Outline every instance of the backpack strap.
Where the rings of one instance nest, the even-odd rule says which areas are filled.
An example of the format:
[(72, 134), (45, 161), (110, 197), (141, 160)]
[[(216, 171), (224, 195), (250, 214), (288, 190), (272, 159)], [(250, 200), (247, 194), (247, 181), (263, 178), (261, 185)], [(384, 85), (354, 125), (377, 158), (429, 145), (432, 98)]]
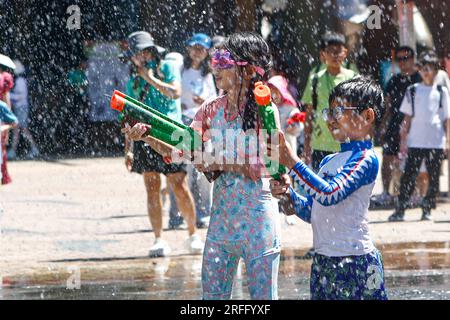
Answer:
[(416, 84), (412, 84), (414, 85), (410, 86), (409, 90), (411, 101), (412, 113), (412, 117), (416, 116), (415, 115), (415, 96), (416, 88)]
[(439, 97), (439, 109), (443, 108), (442, 107), (442, 102), (443, 92), (442, 85), (437, 85), (437, 89), (438, 91), (440, 96)]
[(318, 100), (317, 88), (318, 80), (318, 73), (320, 70), (320, 64), (319, 64), (315, 67), (314, 72), (314, 74), (312, 80), (312, 104), (314, 112), (317, 108)]

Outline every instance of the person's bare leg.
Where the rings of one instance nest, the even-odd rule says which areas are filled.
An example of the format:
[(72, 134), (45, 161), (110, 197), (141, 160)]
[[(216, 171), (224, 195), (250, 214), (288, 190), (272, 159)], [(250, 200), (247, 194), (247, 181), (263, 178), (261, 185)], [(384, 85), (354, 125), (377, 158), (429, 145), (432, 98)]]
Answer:
[(196, 218), (194, 201), (188, 186), (187, 174), (183, 172), (171, 174), (166, 175), (168, 185), (170, 185), (174, 193), (174, 194), (178, 208), (186, 221), (188, 228), (189, 235), (195, 234), (196, 230)]
[(145, 172), (143, 175), (146, 188), (147, 192), (147, 203), (148, 215), (156, 238), (160, 238), (162, 233), (162, 201), (160, 191), (161, 183), (160, 174), (155, 172)]
[(389, 188), (392, 178), (392, 174), (396, 160), (396, 156), (392, 155), (383, 155), (382, 172), (382, 178), (383, 190), (384, 192), (389, 194)]

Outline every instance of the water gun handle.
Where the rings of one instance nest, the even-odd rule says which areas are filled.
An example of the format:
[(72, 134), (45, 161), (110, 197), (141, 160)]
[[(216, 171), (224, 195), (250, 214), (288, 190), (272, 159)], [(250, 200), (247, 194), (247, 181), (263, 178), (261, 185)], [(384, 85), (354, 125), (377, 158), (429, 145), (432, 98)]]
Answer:
[[(277, 124), (275, 118), (275, 111), (271, 101), (271, 92), (269, 87), (265, 85), (261, 82), (257, 82), (255, 85), (254, 94), (256, 103), (259, 105), (259, 112), (261, 119), (262, 125), (269, 135), (269, 136), (278, 130)], [(278, 164), (278, 168), (277, 172), (271, 172), (272, 177), (277, 180), (281, 180), (280, 174), (287, 172), (284, 166)], [(266, 168), (270, 168), (273, 161), (266, 158)]]

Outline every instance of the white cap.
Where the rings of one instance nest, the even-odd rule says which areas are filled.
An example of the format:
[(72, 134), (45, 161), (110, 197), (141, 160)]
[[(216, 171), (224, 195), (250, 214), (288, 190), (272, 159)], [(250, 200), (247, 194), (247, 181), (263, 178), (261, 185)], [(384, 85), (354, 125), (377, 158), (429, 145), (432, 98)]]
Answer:
[(2, 65), (12, 69), (15, 69), (16, 67), (13, 61), (7, 56), (6, 55), (0, 54), (0, 65)]

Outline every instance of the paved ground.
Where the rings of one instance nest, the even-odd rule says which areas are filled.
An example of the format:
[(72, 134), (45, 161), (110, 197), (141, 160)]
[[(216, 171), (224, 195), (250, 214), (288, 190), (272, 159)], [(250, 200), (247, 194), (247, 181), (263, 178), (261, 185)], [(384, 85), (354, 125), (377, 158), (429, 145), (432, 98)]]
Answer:
[[(50, 279), (60, 272), (70, 266), (89, 268), (91, 279), (108, 278), (107, 274), (113, 271), (137, 274), (141, 270), (148, 270), (150, 264), (156, 265), (159, 260), (145, 258), (153, 239), (146, 213), (144, 186), (140, 176), (126, 171), (121, 158), (103, 158), (101, 159), (87, 159), (65, 160), (51, 162), (37, 161), (19, 161), (10, 163), (10, 169), (14, 182), (0, 189), (0, 201), (5, 211), (1, 223), (3, 232), (0, 238), (0, 276), (4, 282), (23, 279), (25, 275), (29, 277)], [(421, 212), (417, 209), (408, 211), (405, 223), (386, 223), (390, 211), (370, 211), (370, 228), (373, 239), (378, 245), (409, 242), (435, 242), (448, 241), (450, 237), (450, 204), (440, 204), (434, 214), (435, 222), (418, 222)], [(312, 235), (310, 226), (300, 221), (294, 226), (288, 226), (281, 217), (283, 247), (287, 250), (298, 249), (300, 253), (305, 251), (312, 245)], [(173, 251), (172, 256), (184, 259), (187, 254), (183, 244), (188, 232), (181, 230), (165, 232), (166, 238), (172, 246)], [(446, 172), (441, 182), (446, 191)], [(377, 181), (376, 192), (381, 190), (380, 181)], [(200, 232), (203, 238), (207, 230), (202, 229)], [(167, 227), (167, 216), (163, 224)]]

